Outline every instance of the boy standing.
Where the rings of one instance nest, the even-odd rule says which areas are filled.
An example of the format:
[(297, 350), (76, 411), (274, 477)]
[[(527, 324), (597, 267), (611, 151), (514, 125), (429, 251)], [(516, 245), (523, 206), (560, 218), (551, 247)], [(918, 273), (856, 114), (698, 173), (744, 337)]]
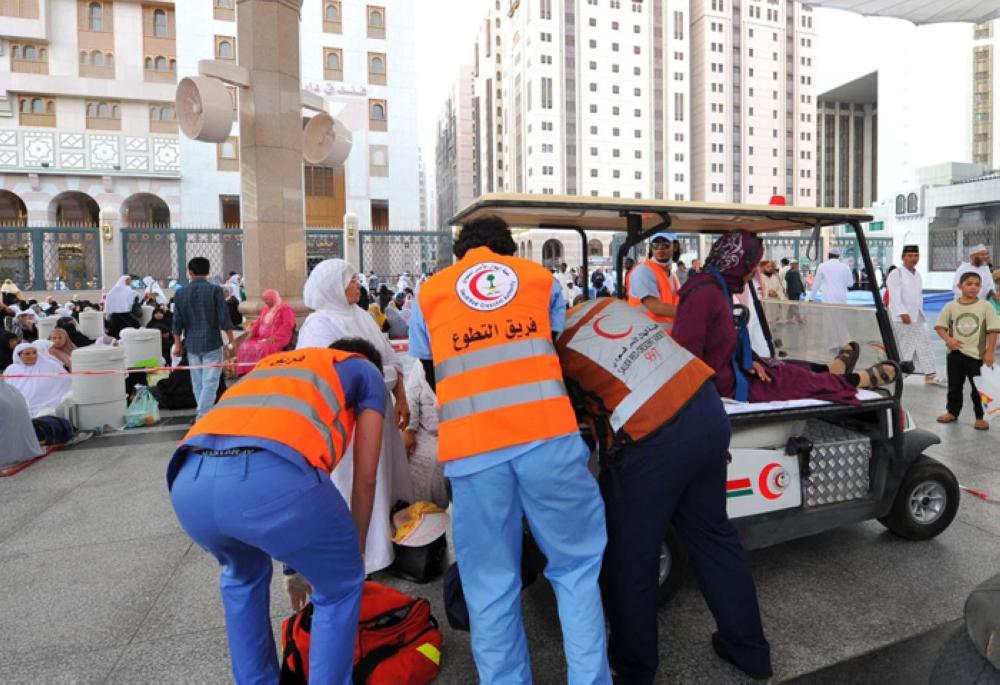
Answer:
[(982, 280), (976, 272), (965, 272), (959, 278), (960, 297), (944, 307), (935, 326), (935, 330), (948, 347), (947, 366), (948, 384), (947, 411), (936, 420), (941, 423), (950, 423), (956, 421), (963, 405), (962, 394), (965, 378), (969, 380), (975, 420), (974, 427), (978, 430), (989, 430), (989, 425), (984, 419), (983, 406), (973, 378), (980, 375), (983, 363), (992, 368), (997, 337), (1000, 327), (1000, 318), (990, 303), (978, 298)]

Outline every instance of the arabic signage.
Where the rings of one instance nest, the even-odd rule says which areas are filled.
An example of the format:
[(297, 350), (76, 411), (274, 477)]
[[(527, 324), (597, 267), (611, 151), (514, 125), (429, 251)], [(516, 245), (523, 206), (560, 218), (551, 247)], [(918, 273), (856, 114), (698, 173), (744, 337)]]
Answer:
[(337, 82), (324, 81), (322, 82), (309, 82), (302, 85), (304, 89), (322, 96), (359, 96), (364, 97), (368, 95), (366, 86), (360, 85), (345, 84)]

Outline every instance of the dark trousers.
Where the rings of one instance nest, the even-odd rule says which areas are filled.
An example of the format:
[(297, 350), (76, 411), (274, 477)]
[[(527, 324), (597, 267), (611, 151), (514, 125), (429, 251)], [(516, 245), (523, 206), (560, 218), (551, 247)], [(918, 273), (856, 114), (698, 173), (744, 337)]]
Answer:
[(947, 395), (947, 412), (953, 416), (958, 417), (963, 407), (963, 399), (962, 395), (965, 380), (968, 379), (971, 389), (971, 399), (976, 420), (985, 417), (981, 399), (974, 380), (981, 373), (982, 361), (968, 356), (959, 351), (950, 351), (947, 357), (948, 390)]
[(660, 545), (672, 520), (687, 546), (701, 590), (716, 621), (723, 642), (736, 662), (749, 669), (763, 670), (770, 665), (769, 645), (764, 636), (755, 587), (746, 553), (726, 513), (726, 458), (731, 429), (714, 384), (708, 383), (674, 420), (640, 443), (625, 447), (609, 468), (601, 469), (600, 484), (606, 507), (608, 542), (602, 574), (605, 610), (610, 623), (609, 652), (611, 667), (623, 683), (653, 683), (658, 665), (657, 602)]

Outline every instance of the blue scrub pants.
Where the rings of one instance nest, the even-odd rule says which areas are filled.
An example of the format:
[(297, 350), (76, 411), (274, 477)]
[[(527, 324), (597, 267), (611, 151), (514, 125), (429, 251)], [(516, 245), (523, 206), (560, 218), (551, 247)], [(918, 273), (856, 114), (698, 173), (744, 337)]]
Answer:
[(354, 523), (345, 502), (325, 472), (263, 450), (235, 457), (208, 457), (188, 452), (175, 458), (184, 460), (172, 485), (171, 498), (177, 516), (186, 533), (224, 566), (219, 578), (234, 678), (237, 684), (278, 684), (280, 672), (271, 626), (269, 595), (273, 558), (295, 567), (312, 585), (313, 612), (309, 661), (311, 683), (347, 684), (351, 682), (353, 654), (364, 572)]
[(605, 602), (610, 625), (609, 650), (611, 666), (623, 682), (639, 685), (653, 683), (658, 665), (658, 581), (660, 548), (671, 520), (687, 546), (700, 588), (717, 623), (721, 639), (737, 664), (758, 671), (770, 666), (770, 650), (762, 628), (756, 592), (747, 556), (726, 511), (727, 456), (731, 427), (713, 382), (706, 384), (676, 417), (642, 442), (625, 446), (608, 468), (601, 468), (600, 485), (606, 502), (609, 540), (602, 578)]
[(607, 536), (600, 490), (587, 468), (589, 450), (578, 436), (567, 451), (562, 440), (554, 450), (551, 441), (526, 454), (471, 475), (452, 478), (454, 540), (471, 622), (471, 642), (480, 680), (484, 685), (531, 683), (530, 660), (521, 615), (521, 561), (524, 517), (548, 562), (544, 572), (555, 590), (571, 685), (610, 683), (604, 620), (598, 581)]

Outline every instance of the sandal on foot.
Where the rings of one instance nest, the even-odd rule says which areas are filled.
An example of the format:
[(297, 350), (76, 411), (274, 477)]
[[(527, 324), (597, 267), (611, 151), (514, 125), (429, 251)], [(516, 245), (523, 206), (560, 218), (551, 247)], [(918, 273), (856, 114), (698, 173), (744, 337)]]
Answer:
[(879, 387), (891, 383), (896, 380), (897, 370), (894, 364), (883, 362), (863, 370), (860, 375), (862, 383), (859, 387), (868, 388), (872, 388)]
[(844, 363), (844, 375), (853, 373), (860, 354), (860, 347), (858, 343), (854, 341), (850, 341), (847, 345), (841, 348), (833, 361), (838, 361)]
[(951, 423), (957, 421), (957, 417), (948, 413), (946, 413), (936, 418), (938, 423), (946, 424)]
[(990, 426), (988, 422), (983, 419), (977, 419), (974, 423), (974, 429), (984, 431), (989, 430)]

